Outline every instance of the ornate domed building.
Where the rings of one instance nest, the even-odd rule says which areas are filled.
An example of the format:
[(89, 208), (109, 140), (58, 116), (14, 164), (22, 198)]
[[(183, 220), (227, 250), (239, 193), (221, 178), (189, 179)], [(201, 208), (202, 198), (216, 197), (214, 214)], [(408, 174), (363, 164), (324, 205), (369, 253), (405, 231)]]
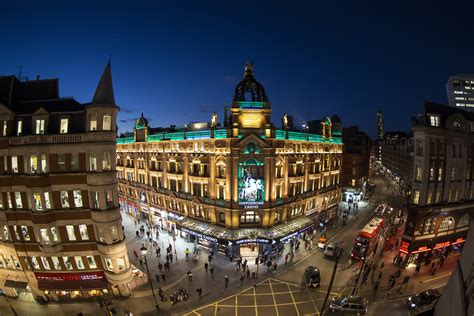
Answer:
[(132, 215), (150, 219), (154, 223), (175, 234), (180, 234), (217, 251), (248, 255), (254, 251), (272, 251), (295, 235), (328, 223), (336, 214), (337, 205), (340, 198), (339, 177), (341, 163), (342, 143), (340, 137), (333, 137), (330, 131), (320, 135), (276, 129), (271, 121), (271, 104), (262, 84), (256, 80), (252, 63), (246, 63), (242, 81), (237, 84), (231, 108), (230, 119), (223, 129), (218, 127), (216, 113), (208, 129), (192, 131), (154, 132), (143, 115), (137, 122), (134, 137), (117, 139), (117, 166), (121, 207)]

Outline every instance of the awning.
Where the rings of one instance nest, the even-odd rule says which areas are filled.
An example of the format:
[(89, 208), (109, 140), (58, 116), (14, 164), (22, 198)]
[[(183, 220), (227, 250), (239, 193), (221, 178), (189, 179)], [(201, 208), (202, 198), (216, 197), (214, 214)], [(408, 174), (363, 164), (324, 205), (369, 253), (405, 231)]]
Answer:
[(43, 290), (70, 290), (93, 289), (98, 289), (109, 288), (107, 280), (91, 280), (87, 281), (60, 281), (56, 282), (48, 281), (38, 281), (38, 287)]
[(4, 286), (7, 287), (19, 289), (25, 289), (28, 285), (28, 283), (26, 282), (16, 281), (10, 280), (6, 280)]

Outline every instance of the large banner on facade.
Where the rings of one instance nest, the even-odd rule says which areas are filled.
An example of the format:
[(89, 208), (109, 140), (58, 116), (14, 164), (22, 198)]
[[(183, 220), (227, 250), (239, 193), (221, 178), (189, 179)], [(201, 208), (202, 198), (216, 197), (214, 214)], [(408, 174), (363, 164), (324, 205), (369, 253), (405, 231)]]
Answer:
[(264, 177), (264, 169), (263, 162), (259, 162), (253, 159), (244, 162), (239, 164), (238, 177), (239, 205), (245, 208), (257, 208), (263, 205), (264, 201), (265, 186)]

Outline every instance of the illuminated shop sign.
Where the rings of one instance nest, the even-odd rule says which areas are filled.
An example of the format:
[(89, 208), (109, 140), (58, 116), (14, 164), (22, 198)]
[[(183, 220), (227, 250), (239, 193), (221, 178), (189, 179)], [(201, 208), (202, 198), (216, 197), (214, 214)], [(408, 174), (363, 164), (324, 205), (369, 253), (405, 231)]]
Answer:
[(105, 276), (104, 272), (77, 273), (45, 273), (35, 272), (35, 275), (38, 281), (87, 281), (104, 280)]
[(171, 220), (176, 220), (180, 221), (184, 219), (184, 216), (179, 215), (169, 212), (168, 215), (168, 219)]
[(454, 244), (452, 245), (461, 243), (465, 242), (465, 239), (464, 238), (459, 238), (454, 242), (451, 243)]
[(417, 253), (429, 251), (432, 249), (426, 246), (422, 246), (420, 247), (416, 250), (411, 253)]
[(404, 253), (408, 253), (409, 252), (408, 248), (409, 250), (410, 243), (406, 242), (402, 242), (400, 247), (400, 251)]
[(245, 208), (257, 208), (263, 205), (264, 203), (265, 184), (264, 183), (264, 169), (263, 164), (253, 159), (247, 161), (239, 164), (238, 173), (238, 181), (239, 201), (239, 205)]
[(206, 235), (201, 234), (185, 228), (180, 229), (184, 232), (188, 233), (202, 239), (217, 243), (218, 241), (217, 239)]
[(299, 231), (294, 232), (284, 237), (280, 238), (280, 242), (284, 242), (298, 235), (298, 234), (308, 230), (314, 227), (315, 225), (316, 224), (312, 224), (304, 228), (299, 230)]
[(236, 241), (235, 243), (238, 245), (242, 244), (257, 243), (263, 243), (267, 244), (271, 243), (271, 240), (260, 238), (251, 238), (247, 239), (241, 239)]
[(437, 243), (433, 249), (437, 249), (447, 247), (451, 244), (448, 240), (447, 242), (439, 243)]

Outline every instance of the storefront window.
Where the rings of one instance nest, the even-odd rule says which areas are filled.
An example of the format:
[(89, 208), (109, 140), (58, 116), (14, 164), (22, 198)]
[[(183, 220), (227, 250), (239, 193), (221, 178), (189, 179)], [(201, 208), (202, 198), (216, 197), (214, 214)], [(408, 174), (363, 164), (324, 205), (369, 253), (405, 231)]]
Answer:
[(20, 209), (23, 208), (22, 203), (21, 195), (20, 192), (15, 192), (15, 198), (16, 208)]
[(48, 257), (43, 257), (42, 255), (41, 260), (46, 271), (47, 270), (51, 270), (48, 259), (46, 258)]
[(120, 256), (117, 260), (118, 267), (119, 271), (122, 271), (126, 269), (126, 265), (125, 258), (123, 255), (121, 258)]
[(82, 193), (80, 190), (75, 190), (73, 191), (74, 201), (75, 207), (81, 207), (83, 206)]
[(38, 193), (34, 193), (33, 196), (35, 208), (35, 210), (40, 211), (44, 210), (43, 209), (43, 207), (41, 199), (41, 195)]
[(67, 271), (68, 270), (73, 270), (72, 262), (71, 261), (70, 257), (66, 256), (63, 256), (63, 259), (64, 265)]
[(89, 266), (90, 269), (93, 269), (97, 268), (96, 262), (93, 256), (87, 256), (87, 259)]
[(82, 257), (80, 256), (75, 256), (75, 261), (78, 269), (81, 270), (85, 269), (85, 267), (83, 263)]
[(83, 240), (89, 240), (87, 225), (81, 224), (83, 225), (79, 225), (79, 229), (82, 241)]
[(53, 264), (55, 270), (62, 270), (60, 262), (58, 258), (59, 257), (51, 257)]
[(75, 233), (74, 230), (74, 226), (70, 225), (66, 225), (66, 229), (69, 241), (75, 241), (76, 239)]
[(40, 228), (40, 233), (41, 239), (43, 242), (43, 243), (47, 245), (50, 244), (50, 240), (49, 236), (48, 231), (46, 228), (42, 228), (41, 230)]
[(68, 192), (66, 191), (60, 191), (60, 196), (62, 208), (69, 208), (69, 199)]

